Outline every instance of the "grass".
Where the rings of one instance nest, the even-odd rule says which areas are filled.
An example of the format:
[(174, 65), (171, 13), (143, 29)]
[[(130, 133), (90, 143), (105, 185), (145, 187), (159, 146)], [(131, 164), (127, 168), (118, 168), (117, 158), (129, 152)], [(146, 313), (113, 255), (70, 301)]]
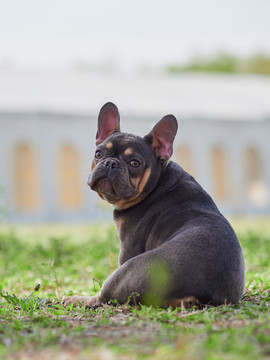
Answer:
[(106, 224), (86, 226), (70, 226), (0, 227), (0, 358), (13, 359), (118, 359), (222, 359), (270, 359), (270, 219), (248, 220), (237, 219), (233, 222), (243, 249), (246, 262), (246, 291), (240, 304), (232, 306), (208, 307), (201, 309), (157, 309), (145, 306), (131, 307), (127, 305), (119, 306), (106, 306), (95, 311), (70, 307), (66, 309), (61, 306), (61, 298), (67, 295), (78, 294), (95, 294), (104, 280), (117, 266), (119, 243), (113, 226)]

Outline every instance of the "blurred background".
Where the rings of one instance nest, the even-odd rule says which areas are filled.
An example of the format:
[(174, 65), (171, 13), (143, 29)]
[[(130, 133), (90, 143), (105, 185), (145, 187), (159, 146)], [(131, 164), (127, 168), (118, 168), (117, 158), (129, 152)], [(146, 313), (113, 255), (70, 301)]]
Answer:
[(113, 101), (120, 109), (122, 130), (140, 135), (146, 134), (158, 120), (168, 113), (173, 113), (179, 120), (179, 129), (175, 142), (173, 159), (193, 175), (213, 197), (222, 211), (227, 215), (270, 214), (270, 206), (270, 4), (268, 0), (229, 0), (225, 1), (207, 0), (136, 0), (95, 1), (91, 0), (0, 0), (0, 210), (2, 221), (14, 223), (73, 222), (111, 218), (111, 210), (87, 188), (86, 181), (94, 151), (97, 115), (101, 106), (108, 101)]

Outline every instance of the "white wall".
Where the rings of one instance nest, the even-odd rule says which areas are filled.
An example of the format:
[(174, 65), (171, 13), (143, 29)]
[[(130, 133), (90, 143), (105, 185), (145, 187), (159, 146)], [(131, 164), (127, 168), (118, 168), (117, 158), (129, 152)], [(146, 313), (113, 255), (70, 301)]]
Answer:
[[(4, 192), (1, 196), (7, 207), (8, 211), (7, 221), (68, 221), (97, 219), (103, 216), (96, 194), (88, 189), (86, 182), (95, 146), (96, 122), (96, 115), (89, 116), (40, 113), (1, 113), (0, 118), (0, 140), (1, 144), (0, 161), (0, 187)], [(212, 184), (210, 154), (212, 147), (219, 145), (224, 148), (227, 162), (229, 195), (226, 200), (218, 204), (221, 210), (230, 213), (270, 212), (270, 169), (269, 165), (270, 151), (269, 137), (270, 133), (270, 121), (255, 121), (211, 120), (196, 118), (180, 119), (178, 132), (175, 142), (175, 150), (179, 144), (188, 145), (191, 149), (195, 164), (195, 177), (208, 192), (212, 194)], [(16, 145), (23, 142), (30, 144), (35, 148), (41, 195), (41, 207), (36, 213), (17, 212), (14, 198), (13, 153)], [(80, 167), (81, 189), (83, 196), (83, 203), (80, 210), (64, 210), (59, 207), (57, 200), (58, 185), (56, 176), (57, 172), (57, 154), (61, 144), (73, 144), (80, 156)], [(260, 154), (262, 167), (262, 182), (265, 192), (265, 204), (261, 207), (251, 203), (244, 190), (246, 181), (245, 176), (243, 158), (245, 150), (250, 146), (256, 148)], [(123, 131), (135, 133), (142, 136), (148, 133), (159, 118), (155, 119), (151, 117), (145, 118), (132, 116), (128, 118), (123, 115), (121, 122)], [(105, 217), (111, 216), (106, 212)]]

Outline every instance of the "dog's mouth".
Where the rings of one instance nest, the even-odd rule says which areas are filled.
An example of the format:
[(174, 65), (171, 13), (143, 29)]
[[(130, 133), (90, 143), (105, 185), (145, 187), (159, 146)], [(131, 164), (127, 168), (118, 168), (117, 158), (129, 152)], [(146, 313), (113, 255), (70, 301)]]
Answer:
[(116, 194), (110, 180), (107, 178), (102, 178), (96, 182), (95, 186), (98, 192), (104, 194), (104, 193), (113, 194), (111, 195)]
[(114, 203), (119, 200), (119, 196), (117, 195), (111, 182), (107, 177), (97, 180), (91, 187), (92, 189), (98, 193), (100, 197), (107, 201), (111, 203)]
[(90, 174), (87, 182), (91, 189), (97, 192), (100, 197), (110, 203), (113, 204), (122, 199), (128, 199), (132, 197), (136, 192), (136, 188), (131, 185), (126, 176), (122, 174), (118, 174), (114, 172), (113, 173), (107, 172), (107, 173), (95, 171)]

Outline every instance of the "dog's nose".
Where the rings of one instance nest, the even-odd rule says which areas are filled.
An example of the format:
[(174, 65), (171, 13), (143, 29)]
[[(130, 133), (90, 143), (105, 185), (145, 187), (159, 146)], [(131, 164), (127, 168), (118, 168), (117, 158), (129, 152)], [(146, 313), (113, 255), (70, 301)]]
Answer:
[(107, 159), (104, 163), (104, 165), (105, 167), (110, 169), (119, 168), (119, 162), (117, 160), (113, 159)]

